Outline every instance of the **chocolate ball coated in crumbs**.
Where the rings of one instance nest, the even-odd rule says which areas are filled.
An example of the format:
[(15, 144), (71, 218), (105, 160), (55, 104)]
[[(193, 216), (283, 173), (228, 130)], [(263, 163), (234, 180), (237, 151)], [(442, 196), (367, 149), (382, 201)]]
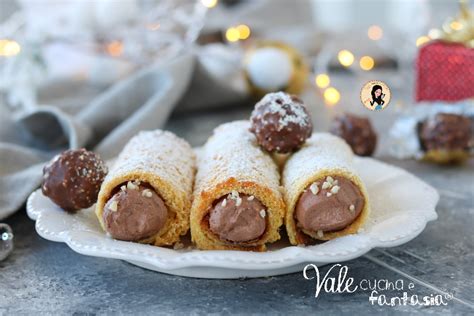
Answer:
[(436, 150), (443, 150), (447, 151), (454, 150), (468, 150), (471, 134), (471, 120), (467, 117), (462, 115), (445, 113), (439, 113), (434, 116), (421, 123), (419, 134), (422, 149), (425, 151)]
[(346, 113), (335, 118), (332, 123), (329, 132), (344, 139), (352, 149), (355, 154), (361, 156), (371, 156), (375, 150), (377, 141), (377, 136), (368, 118)]
[(107, 173), (107, 168), (103, 160), (95, 153), (82, 149), (76, 150), (67, 150), (58, 155), (49, 162), (43, 169), (43, 181), (41, 189), (44, 195), (49, 197), (53, 202), (68, 212), (72, 212), (92, 206), (97, 200), (98, 193), (101, 185)]
[(268, 94), (257, 103), (254, 110), (251, 115), (251, 127), (250, 131), (255, 134), (258, 144), (263, 148), (269, 152), (288, 153), (294, 151), (303, 145), (307, 138), (311, 136), (313, 128), (311, 118), (305, 106), (301, 100), (295, 96), (290, 95), (282, 92)]

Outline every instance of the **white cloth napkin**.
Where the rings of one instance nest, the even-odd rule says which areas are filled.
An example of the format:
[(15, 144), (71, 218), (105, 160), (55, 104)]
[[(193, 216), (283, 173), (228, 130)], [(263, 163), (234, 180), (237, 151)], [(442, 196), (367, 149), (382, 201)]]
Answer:
[(30, 193), (40, 185), (43, 165), (56, 154), (66, 149), (85, 147), (93, 150), (101, 155), (103, 159), (110, 159), (117, 155), (128, 140), (140, 130), (156, 129), (162, 127), (175, 107), (182, 110), (245, 100), (247, 96), (244, 92), (232, 88), (228, 83), (209, 74), (193, 54), (184, 54), (165, 64), (156, 64), (138, 72), (112, 86), (87, 104), (75, 104), (76, 109), (69, 107), (67, 113), (61, 107), (43, 105), (15, 119), (0, 107), (0, 220), (13, 213), (21, 207)]

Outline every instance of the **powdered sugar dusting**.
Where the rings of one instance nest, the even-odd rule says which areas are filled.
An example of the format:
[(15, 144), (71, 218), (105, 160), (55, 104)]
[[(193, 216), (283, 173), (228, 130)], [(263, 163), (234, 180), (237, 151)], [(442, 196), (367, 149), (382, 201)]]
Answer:
[(274, 190), (276, 195), (281, 196), (278, 190), (279, 184), (279, 174), (276, 166), (271, 157), (260, 149), (256, 142), (255, 137), (249, 130), (250, 124), (248, 121), (236, 121), (221, 125), (214, 130), (214, 134), (210, 137), (198, 156), (198, 172), (196, 176), (195, 192), (212, 191), (213, 187), (216, 183), (222, 183), (233, 177), (237, 180), (243, 182), (249, 181), (257, 183), (270, 188)]
[[(282, 177), (283, 184), (286, 189), (289, 196), (293, 196), (298, 195), (297, 182), (307, 178), (323, 169), (338, 169), (353, 174), (353, 153), (349, 146), (339, 137), (326, 133), (317, 133), (308, 139), (305, 145), (288, 160), (285, 166)], [(327, 189), (333, 186), (330, 184), (335, 184), (334, 179), (328, 176), (326, 180), (322, 185), (322, 189)]]
[(125, 174), (131, 171), (142, 171), (145, 173), (152, 173), (172, 184), (177, 189), (181, 190), (186, 194), (190, 196), (191, 192), (194, 169), (194, 154), (189, 144), (182, 139), (169, 132), (160, 130), (146, 131), (141, 132), (130, 140), (122, 151), (111, 169), (104, 182), (105, 183), (122, 174)]

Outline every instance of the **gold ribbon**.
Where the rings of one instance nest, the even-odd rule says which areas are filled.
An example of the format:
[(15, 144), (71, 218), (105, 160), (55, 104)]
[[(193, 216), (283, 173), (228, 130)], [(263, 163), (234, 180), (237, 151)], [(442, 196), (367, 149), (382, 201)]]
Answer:
[(453, 18), (449, 18), (443, 25), (441, 30), (434, 30), (434, 32), (430, 32), (430, 37), (433, 39), (438, 39), (454, 43), (460, 43), (470, 48), (474, 48), (474, 11), (470, 10), (468, 0), (460, 0), (460, 13), (457, 17)]

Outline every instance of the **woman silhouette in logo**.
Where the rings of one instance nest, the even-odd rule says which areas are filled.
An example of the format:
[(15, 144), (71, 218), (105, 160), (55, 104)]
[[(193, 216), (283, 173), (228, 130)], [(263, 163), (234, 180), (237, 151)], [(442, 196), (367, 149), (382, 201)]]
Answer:
[(375, 110), (381, 110), (383, 105), (386, 102), (382, 99), (386, 96), (382, 92), (382, 87), (379, 85), (374, 85), (371, 91), (372, 101), (370, 101), (370, 105), (373, 106), (374, 104), (378, 104), (377, 105), (375, 108)]

